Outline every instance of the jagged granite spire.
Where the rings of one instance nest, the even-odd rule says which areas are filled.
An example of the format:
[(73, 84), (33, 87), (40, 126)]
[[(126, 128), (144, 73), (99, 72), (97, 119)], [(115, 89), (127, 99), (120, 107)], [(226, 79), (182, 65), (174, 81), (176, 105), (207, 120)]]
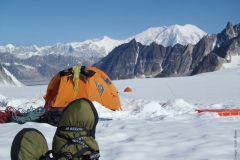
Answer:
[(234, 30), (233, 25), (232, 26), (231, 22), (228, 22), (226, 27), (225, 28), (221, 33), (217, 34), (217, 42), (218, 46), (220, 46), (222, 42), (223, 42), (232, 38), (236, 37), (237, 35)]

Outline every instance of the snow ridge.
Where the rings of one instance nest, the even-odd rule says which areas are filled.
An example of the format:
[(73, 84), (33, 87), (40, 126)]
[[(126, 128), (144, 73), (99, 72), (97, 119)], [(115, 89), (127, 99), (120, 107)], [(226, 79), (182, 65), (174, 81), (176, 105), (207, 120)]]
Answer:
[(16, 77), (11, 74), (7, 69), (3, 67), (3, 69), (6, 74), (6, 75), (11, 77), (13, 83), (10, 82), (5, 80), (4, 78), (2, 81), (2, 83), (0, 83), (0, 87), (10, 87), (8, 86), (12, 87), (16, 87), (15, 86), (19, 87), (23, 87), (24, 85), (16, 79)]
[(137, 42), (139, 42), (143, 44), (144, 45), (149, 45), (153, 42), (160, 44), (166, 47), (169, 46), (173, 46), (178, 43), (184, 45), (186, 45), (190, 43), (192, 44), (196, 44), (203, 36), (207, 34), (208, 33), (206, 33), (197, 27), (193, 25), (189, 24), (182, 26), (176, 24), (168, 27), (164, 26), (162, 27), (150, 28), (143, 32), (136, 35), (136, 36), (129, 38), (135, 38)]

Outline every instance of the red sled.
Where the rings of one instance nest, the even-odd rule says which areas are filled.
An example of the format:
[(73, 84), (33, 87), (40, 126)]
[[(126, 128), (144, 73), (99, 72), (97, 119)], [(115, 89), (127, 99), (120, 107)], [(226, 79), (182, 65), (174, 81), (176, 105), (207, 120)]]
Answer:
[(240, 109), (197, 109), (195, 110), (199, 113), (206, 112), (214, 112), (219, 114), (219, 116), (240, 116)]

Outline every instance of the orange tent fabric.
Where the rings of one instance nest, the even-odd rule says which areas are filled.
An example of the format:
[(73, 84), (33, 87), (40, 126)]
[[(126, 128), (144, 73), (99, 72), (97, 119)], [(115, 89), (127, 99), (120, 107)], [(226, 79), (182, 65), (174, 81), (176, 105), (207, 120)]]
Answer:
[[(107, 108), (113, 110), (119, 110), (121, 107), (120, 101), (117, 90), (115, 86), (107, 75), (101, 70), (91, 66), (78, 66), (80, 70), (78, 82), (74, 82), (74, 76), (73, 67), (62, 71), (55, 75), (53, 79), (49, 83), (46, 94), (44, 95), (45, 103), (44, 109), (49, 110), (50, 107), (55, 108), (64, 108), (71, 102), (76, 99), (81, 98), (86, 98), (92, 101), (96, 101), (98, 102)], [(74, 86), (77, 86), (77, 91), (75, 90)]]
[(132, 92), (132, 89), (128, 87), (123, 91), (126, 92)]
[(206, 112), (214, 112), (218, 113), (219, 116), (240, 116), (240, 109), (199, 109), (195, 110), (199, 113)]

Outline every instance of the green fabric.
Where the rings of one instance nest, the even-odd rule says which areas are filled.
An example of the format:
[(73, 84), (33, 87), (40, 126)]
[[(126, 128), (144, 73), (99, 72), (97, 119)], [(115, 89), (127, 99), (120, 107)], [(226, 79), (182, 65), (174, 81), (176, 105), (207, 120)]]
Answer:
[[(90, 105), (86, 100), (82, 99), (80, 99), (69, 104), (66, 108), (62, 115), (58, 125), (58, 127), (65, 126), (71, 126), (82, 127), (88, 130), (92, 129), (94, 125), (94, 123), (95, 117), (92, 109)], [(52, 148), (54, 150), (60, 150), (62, 146), (64, 146), (67, 142), (68, 141), (62, 138), (61, 138), (55, 134), (53, 139)], [(84, 131), (80, 132), (73, 132), (59, 131), (59, 134), (68, 138), (75, 138), (81, 136), (85, 136), (88, 134)], [(83, 141), (89, 146), (89, 147), (95, 151), (99, 150), (99, 147), (97, 142), (93, 137), (89, 136)], [(70, 152), (73, 154), (85, 147), (79, 144), (72, 144), (63, 150), (63, 152)], [(85, 153), (90, 155), (90, 152)], [(64, 160), (65, 158), (60, 159)]]
[(42, 135), (34, 131), (28, 131), (30, 132), (26, 132), (23, 137), (21, 142), (20, 149), (18, 155), (18, 159), (21, 160), (40, 160), (38, 159), (48, 151), (48, 147), (45, 139)]

